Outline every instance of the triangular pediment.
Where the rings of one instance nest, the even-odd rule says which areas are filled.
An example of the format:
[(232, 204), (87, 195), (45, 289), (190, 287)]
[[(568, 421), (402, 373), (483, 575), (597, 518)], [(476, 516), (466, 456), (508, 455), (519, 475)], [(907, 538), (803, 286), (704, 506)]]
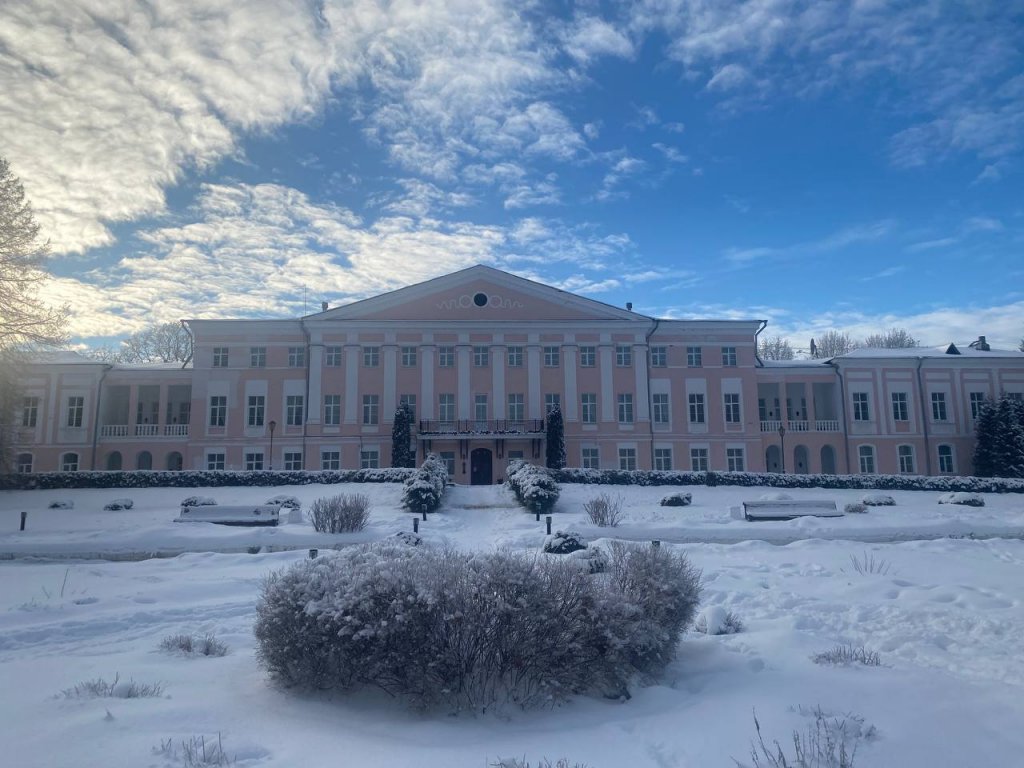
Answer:
[(361, 301), (331, 309), (313, 316), (316, 320), (405, 321), (433, 322), (460, 321), (556, 321), (643, 320), (645, 316), (478, 264), (473, 267)]

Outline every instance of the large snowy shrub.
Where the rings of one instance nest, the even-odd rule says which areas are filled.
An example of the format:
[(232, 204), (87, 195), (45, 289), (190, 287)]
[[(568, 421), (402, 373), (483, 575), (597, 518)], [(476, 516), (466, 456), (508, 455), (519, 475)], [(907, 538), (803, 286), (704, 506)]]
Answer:
[(369, 518), (369, 497), (363, 494), (341, 494), (336, 496), (314, 500), (307, 513), (316, 532), (329, 533), (357, 532), (364, 529)]
[(402, 506), (412, 512), (417, 514), (434, 512), (440, 505), (448, 482), (447, 466), (442, 458), (436, 454), (431, 453), (425, 459), (422, 465), (405, 481), (402, 500)]
[(624, 694), (634, 677), (659, 672), (670, 659), (698, 601), (699, 577), (683, 556), (655, 548), (620, 546), (609, 572), (592, 575), (569, 558), (540, 557), (512, 552), (469, 554), (450, 549), (434, 550), (392, 542), (345, 549), (337, 554), (301, 561), (266, 578), (257, 607), (256, 633), (259, 661), (277, 682), (313, 689), (373, 686), (404, 697), (412, 706), (481, 711), (510, 704), (523, 707), (548, 706), (579, 692)]
[(518, 502), (531, 512), (543, 514), (552, 510), (559, 497), (560, 491), (558, 484), (553, 478), (553, 473), (546, 469), (521, 460), (510, 461), (506, 476), (507, 483), (515, 495)]

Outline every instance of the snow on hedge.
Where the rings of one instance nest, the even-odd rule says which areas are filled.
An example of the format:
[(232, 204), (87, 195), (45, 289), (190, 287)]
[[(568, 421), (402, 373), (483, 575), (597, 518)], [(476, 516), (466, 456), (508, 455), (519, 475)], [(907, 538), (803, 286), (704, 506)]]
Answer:
[(438, 454), (431, 453), (425, 459), (422, 465), (409, 477), (404, 482), (402, 505), (411, 512), (418, 514), (434, 512), (440, 505), (449, 479), (446, 463)]
[(506, 475), (506, 481), (519, 503), (531, 512), (541, 514), (551, 511), (558, 499), (560, 492), (558, 484), (554, 477), (558, 472), (531, 464), (522, 460), (513, 460), (509, 465)]

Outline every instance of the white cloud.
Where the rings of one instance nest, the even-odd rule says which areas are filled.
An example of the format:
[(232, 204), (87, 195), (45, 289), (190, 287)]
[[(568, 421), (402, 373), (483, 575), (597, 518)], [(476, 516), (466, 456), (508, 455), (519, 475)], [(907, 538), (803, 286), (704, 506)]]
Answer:
[(706, 84), (706, 88), (710, 91), (728, 91), (733, 90), (747, 83), (751, 80), (751, 75), (747, 68), (739, 64), (731, 63), (719, 68)]
[(589, 63), (598, 56), (608, 55), (628, 59), (634, 55), (634, 45), (626, 34), (605, 20), (591, 16), (585, 16), (578, 19), (564, 34), (564, 46), (569, 55), (583, 64)]

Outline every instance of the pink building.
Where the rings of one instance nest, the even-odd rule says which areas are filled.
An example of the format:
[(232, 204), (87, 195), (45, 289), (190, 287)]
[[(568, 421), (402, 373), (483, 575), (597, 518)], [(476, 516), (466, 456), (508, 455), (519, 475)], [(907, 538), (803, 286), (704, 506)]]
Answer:
[(392, 416), (402, 402), (415, 412), (418, 457), (431, 450), (445, 457), (456, 483), (491, 483), (503, 478), (509, 459), (544, 460), (544, 417), (557, 404), (564, 416), (568, 465), (599, 468), (850, 473), (970, 474), (975, 412), (982, 400), (1004, 393), (1024, 394), (1024, 353), (989, 350), (983, 342), (961, 349), (862, 350), (830, 360), (761, 362), (755, 346), (764, 321), (660, 321), (480, 265), (403, 289), (294, 320), (186, 320), (194, 339), (194, 358), (190, 366), (109, 366), (66, 352), (51, 356), (25, 371), (18, 467), (21, 471), (148, 469), (327, 469), (390, 466)]

